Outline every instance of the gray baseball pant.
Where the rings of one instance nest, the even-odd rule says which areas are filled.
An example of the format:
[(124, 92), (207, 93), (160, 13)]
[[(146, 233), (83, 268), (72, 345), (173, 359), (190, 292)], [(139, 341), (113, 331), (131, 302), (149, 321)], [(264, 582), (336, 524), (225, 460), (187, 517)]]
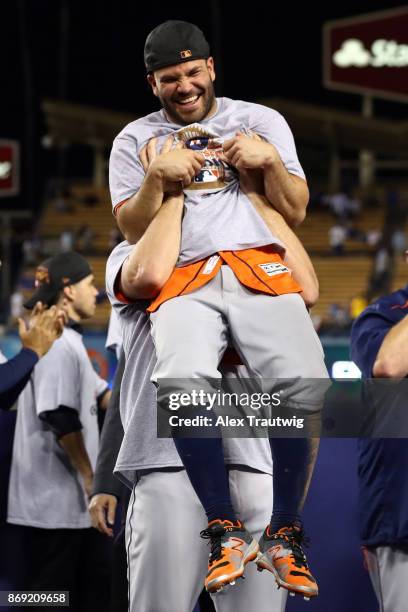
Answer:
[[(208, 283), (194, 292), (173, 298), (162, 304), (158, 310), (151, 314), (152, 333), (157, 355), (157, 362), (151, 380), (170, 379), (177, 381), (198, 378), (204, 380), (221, 378), (218, 365), (225, 350), (230, 336), (237, 351), (254, 376), (263, 380), (264, 391), (269, 391), (268, 384), (277, 379), (295, 379), (294, 384), (290, 383), (290, 396), (293, 407), (315, 410), (321, 407), (326, 386), (322, 391), (322, 385), (308, 383), (312, 379), (328, 379), (328, 374), (324, 362), (324, 353), (308, 312), (299, 294), (288, 294), (275, 296), (254, 292), (240, 283), (230, 267), (223, 265), (217, 275)], [(167, 387), (166, 391), (178, 390)]]
[[(207, 519), (201, 504), (190, 483), (185, 470), (175, 472), (153, 471), (140, 477), (133, 491), (128, 510), (126, 532), (126, 541), (128, 557), (129, 612), (191, 612), (202, 590), (207, 568), (209, 552), (208, 541), (199, 538), (199, 532), (207, 527)], [(245, 580), (240, 580), (213, 597), (217, 612), (247, 612), (252, 609), (258, 612), (284, 612), (287, 592), (282, 589), (278, 590), (273, 576), (268, 572), (257, 573), (255, 562), (246, 565)], [(269, 520), (272, 503), (272, 477), (267, 474), (234, 469), (229, 472), (231, 496), (238, 518), (244, 522), (248, 530), (258, 539)]]
[(387, 546), (381, 546), (373, 548), (366, 549), (366, 560), (372, 584), (378, 600), (380, 612), (406, 612), (407, 608), (408, 594), (408, 550), (397, 547)]

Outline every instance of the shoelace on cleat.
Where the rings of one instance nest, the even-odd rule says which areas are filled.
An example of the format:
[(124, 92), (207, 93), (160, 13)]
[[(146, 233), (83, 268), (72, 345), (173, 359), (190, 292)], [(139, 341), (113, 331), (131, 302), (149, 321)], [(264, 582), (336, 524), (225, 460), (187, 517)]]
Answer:
[(225, 529), (222, 525), (217, 525), (209, 529), (206, 529), (200, 532), (200, 536), (204, 539), (209, 539), (211, 544), (211, 551), (209, 561), (210, 564), (222, 558), (223, 556), (222, 538), (225, 533)]
[(307, 562), (306, 557), (301, 547), (302, 543), (306, 547), (308, 547), (310, 543), (310, 538), (306, 537), (304, 530), (300, 528), (300, 530), (289, 530), (285, 533), (281, 534), (276, 534), (272, 537), (275, 539), (281, 538), (287, 542), (292, 550), (291, 556), (294, 561), (294, 565), (299, 568), (306, 568), (304, 569), (309, 570)]
[(302, 544), (307, 547), (308, 547), (310, 543), (310, 538), (305, 537), (305, 532), (301, 529), (292, 532), (288, 538), (292, 549), (292, 556), (294, 560), (294, 565), (300, 568), (304, 568), (309, 569), (306, 558), (301, 546)]

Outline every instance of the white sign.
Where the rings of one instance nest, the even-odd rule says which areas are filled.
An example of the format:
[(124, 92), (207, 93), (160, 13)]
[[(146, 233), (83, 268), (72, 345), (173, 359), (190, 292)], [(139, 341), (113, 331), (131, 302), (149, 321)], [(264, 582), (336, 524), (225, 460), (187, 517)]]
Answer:
[(360, 379), (362, 374), (359, 368), (354, 362), (350, 361), (337, 361), (333, 363), (331, 377), (336, 380), (349, 379)]
[(364, 44), (361, 40), (352, 38), (344, 41), (340, 49), (333, 54), (333, 62), (336, 66), (341, 68), (358, 67), (403, 67), (408, 66), (408, 44), (399, 44), (394, 40), (377, 39), (372, 43), (370, 51), (365, 48)]

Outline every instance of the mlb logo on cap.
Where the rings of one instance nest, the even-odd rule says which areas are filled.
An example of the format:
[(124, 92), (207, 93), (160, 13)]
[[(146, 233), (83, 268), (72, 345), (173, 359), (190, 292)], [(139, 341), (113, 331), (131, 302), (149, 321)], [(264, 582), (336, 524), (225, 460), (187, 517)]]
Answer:
[(183, 59), (185, 59), (192, 56), (192, 51), (190, 50), (185, 50), (180, 52), (180, 57)]

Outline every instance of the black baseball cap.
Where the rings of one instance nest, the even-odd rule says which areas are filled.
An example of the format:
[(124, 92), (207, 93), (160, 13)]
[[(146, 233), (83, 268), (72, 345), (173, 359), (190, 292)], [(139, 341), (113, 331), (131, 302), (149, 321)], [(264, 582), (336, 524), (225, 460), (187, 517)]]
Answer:
[(210, 47), (202, 31), (195, 25), (184, 21), (170, 20), (161, 24), (151, 31), (146, 40), (144, 50), (144, 60), (147, 72), (149, 73), (164, 67), (198, 59), (207, 59), (210, 55)]
[(54, 256), (46, 260), (36, 268), (35, 283), (36, 290), (29, 300), (25, 302), (24, 307), (28, 309), (34, 308), (35, 304), (39, 301), (48, 306), (54, 304), (59, 293), (64, 287), (75, 284), (79, 282), (92, 273), (90, 266), (86, 259), (81, 255), (75, 252), (66, 252)]

